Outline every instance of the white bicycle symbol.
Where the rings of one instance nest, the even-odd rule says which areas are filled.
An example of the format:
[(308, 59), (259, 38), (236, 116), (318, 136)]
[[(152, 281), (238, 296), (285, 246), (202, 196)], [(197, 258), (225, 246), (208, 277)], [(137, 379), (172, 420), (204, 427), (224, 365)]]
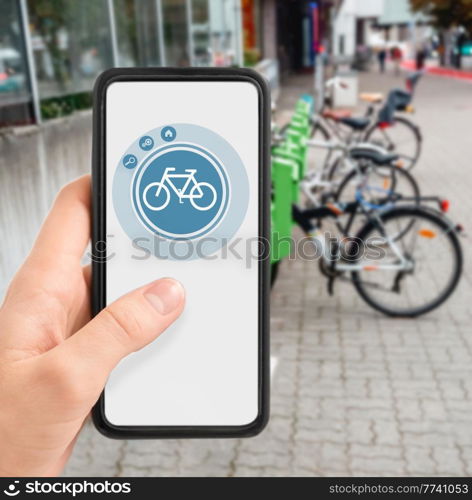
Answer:
[[(198, 182), (195, 178), (196, 169), (185, 169), (185, 174), (170, 173), (176, 170), (172, 167), (166, 168), (160, 181), (151, 183), (144, 189), (143, 196), (143, 200), (148, 209), (155, 211), (159, 211), (165, 209), (169, 204), (171, 196), (169, 185), (179, 198), (179, 203), (182, 204), (184, 199), (189, 199), (190, 203), (196, 210), (205, 211), (210, 210), (215, 204), (217, 200), (217, 194), (215, 189), (210, 183), (204, 182)], [(198, 204), (197, 200), (201, 200), (207, 193), (211, 193), (211, 202), (206, 205)], [(186, 179), (184, 186), (180, 189), (176, 188), (172, 179)], [(147, 196), (150, 191), (156, 189), (154, 197), (157, 203), (149, 203)], [(160, 195), (163, 195), (163, 200), (158, 202)]]

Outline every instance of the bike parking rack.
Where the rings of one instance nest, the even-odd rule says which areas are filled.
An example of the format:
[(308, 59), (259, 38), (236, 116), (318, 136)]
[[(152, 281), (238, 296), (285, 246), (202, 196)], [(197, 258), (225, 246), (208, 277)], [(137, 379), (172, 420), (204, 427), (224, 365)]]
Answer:
[(307, 147), (306, 142), (310, 134), (310, 118), (314, 108), (314, 101), (311, 96), (305, 95), (298, 100), (283, 143), (272, 148), (272, 193), (271, 216), (272, 223), (271, 240), (271, 265), (276, 264), (289, 255), (291, 250), (291, 235), (294, 224), (292, 217), (292, 204), (298, 203), (300, 194), (300, 182), (304, 177), (307, 165)]

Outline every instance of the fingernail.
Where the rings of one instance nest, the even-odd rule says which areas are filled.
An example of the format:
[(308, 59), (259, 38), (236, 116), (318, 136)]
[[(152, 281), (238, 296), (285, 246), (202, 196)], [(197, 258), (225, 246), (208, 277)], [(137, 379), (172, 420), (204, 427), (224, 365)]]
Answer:
[(169, 314), (179, 307), (184, 297), (184, 290), (182, 286), (178, 281), (168, 278), (157, 280), (145, 293), (145, 297), (158, 312), (163, 315)]

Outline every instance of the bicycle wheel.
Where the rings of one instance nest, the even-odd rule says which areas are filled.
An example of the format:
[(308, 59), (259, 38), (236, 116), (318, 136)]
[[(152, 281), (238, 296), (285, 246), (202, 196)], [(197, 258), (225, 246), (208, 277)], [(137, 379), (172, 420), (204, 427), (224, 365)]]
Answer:
[[(430, 209), (419, 207), (399, 207), (378, 215), (378, 220), (372, 218), (358, 234), (358, 241), (362, 241), (364, 253), (363, 261), (367, 264), (363, 270), (352, 272), (352, 281), (360, 296), (373, 308), (387, 315), (395, 317), (416, 317), (431, 311), (443, 304), (453, 292), (457, 286), (462, 272), (463, 258), (461, 247), (454, 227), (440, 214)], [(393, 243), (390, 234), (398, 232), (399, 227), (411, 226), (410, 230), (400, 239)], [(388, 265), (397, 265), (401, 257), (405, 259), (409, 267), (403, 270), (388, 269)]]
[(420, 194), (420, 189), (415, 179), (408, 171), (393, 164), (380, 166), (370, 163), (359, 167), (359, 171), (353, 170), (346, 175), (340, 184), (334, 196), (335, 201), (339, 203), (345, 202), (348, 203), (355, 200), (357, 191), (360, 183), (367, 177), (367, 186), (362, 192), (363, 196), (370, 204), (380, 206), (385, 204), (394, 199), (395, 195), (399, 195), (410, 198), (419, 198)]
[(329, 168), (329, 170), (327, 178), (329, 181), (334, 181), (337, 177), (339, 181), (339, 179), (342, 175), (346, 175), (346, 170), (342, 167), (344, 166), (344, 162), (342, 157), (339, 157), (335, 159), (335, 160)]
[(414, 167), (418, 160), (421, 153), (422, 142), (422, 138), (418, 127), (406, 118), (396, 116), (393, 125), (387, 128), (383, 128), (377, 123), (367, 131), (363, 141), (377, 145), (385, 149), (391, 153), (398, 154), (401, 160), (405, 163), (404, 168), (408, 170)]
[(211, 209), (215, 205), (217, 198), (217, 194), (215, 188), (209, 183), (205, 182), (201, 182), (195, 184), (191, 189), (189, 194), (190, 202), (194, 208), (201, 211), (205, 211)]
[[(407, 198), (413, 198), (417, 200), (416, 204), (419, 204), (420, 190), (418, 184), (410, 173), (402, 168), (393, 165), (379, 166), (370, 164), (361, 168), (361, 172), (351, 171), (343, 180), (334, 196), (334, 200), (338, 203), (348, 203), (356, 200), (356, 194), (360, 184), (365, 176), (367, 176), (367, 186), (361, 190), (361, 194), (364, 200), (368, 202), (373, 208), (384, 208), (395, 199), (397, 195)], [(365, 222), (365, 218), (359, 217), (353, 221), (350, 233), (355, 234)], [(404, 234), (412, 225), (408, 224), (399, 231), (394, 237), (396, 239), (401, 238)]]
[[(143, 195), (143, 199), (144, 203), (150, 210), (154, 211), (158, 211), (162, 210), (167, 207), (170, 201), (170, 191), (166, 185), (159, 182), (155, 182), (149, 184), (144, 190)], [(148, 195), (151, 189), (152, 204), (148, 199)]]

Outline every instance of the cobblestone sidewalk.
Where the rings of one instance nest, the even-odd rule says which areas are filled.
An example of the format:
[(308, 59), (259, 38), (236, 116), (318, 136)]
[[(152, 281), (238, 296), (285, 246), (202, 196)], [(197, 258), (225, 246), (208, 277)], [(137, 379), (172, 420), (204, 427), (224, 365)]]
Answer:
[[(246, 475), (472, 475), (472, 314), (470, 305), (472, 283), (469, 262), (471, 254), (468, 240), (463, 240), (465, 253), (465, 275), (458, 290), (445, 306), (424, 318), (413, 320), (392, 320), (375, 313), (359, 299), (349, 284), (337, 284), (334, 298), (326, 293), (325, 282), (314, 265), (303, 261), (285, 262), (272, 295), (272, 355), (278, 360), (273, 379), (271, 420), (266, 431), (254, 439), (192, 441), (186, 440), (117, 442), (103, 438), (89, 425), (83, 430), (65, 475), (165, 476), (170, 475), (235, 476)], [(414, 118), (421, 127), (425, 137), (423, 156), (414, 172), (425, 194), (443, 194), (452, 201), (451, 216), (467, 227), (472, 209), (470, 191), (472, 184), (472, 145), (470, 130), (472, 111), (472, 84), (428, 75), (419, 85), (416, 102), (418, 111)], [(281, 97), (282, 116), (288, 116), (298, 95), (311, 89), (313, 81), (308, 76), (290, 80)], [(362, 75), (362, 90), (384, 90), (402, 82), (389, 76)]]

